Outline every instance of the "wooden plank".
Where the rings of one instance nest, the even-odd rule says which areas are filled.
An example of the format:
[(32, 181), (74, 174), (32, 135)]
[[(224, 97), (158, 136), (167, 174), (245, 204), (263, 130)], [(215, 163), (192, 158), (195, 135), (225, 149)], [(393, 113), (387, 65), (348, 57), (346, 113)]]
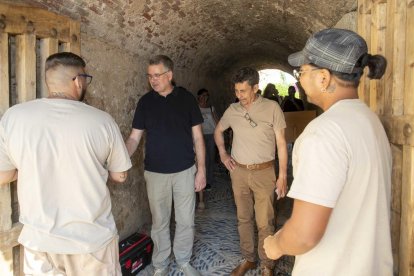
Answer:
[(405, 31), (406, 41), (405, 66), (406, 70), (405, 71), (405, 78), (404, 101), (404, 114), (414, 114), (414, 92), (413, 94), (414, 88), (414, 37), (413, 33), (414, 23), (414, 0), (407, 0), (406, 19), (406, 27), (400, 31)]
[(391, 148), (393, 160), (392, 161), (393, 166), (392, 171), (392, 189), (391, 212), (391, 232), (392, 250), (394, 262), (395, 271), (398, 271), (398, 267), (399, 259), (398, 255), (399, 253), (400, 233), (401, 217), (401, 192), (403, 155), (402, 146), (396, 145), (391, 144)]
[(34, 34), (25, 34), (16, 36), (16, 72), (17, 92), (18, 102), (21, 103), (30, 100), (37, 98), (36, 97), (36, 38)]
[[(12, 225), (11, 214), (12, 214), (11, 203), (10, 184), (7, 184), (0, 186), (0, 237), (3, 237), (3, 233), (6, 233), (12, 229)], [(11, 276), (13, 275), (13, 256), (11, 246), (6, 248), (0, 248), (0, 258), (1, 260), (0, 265), (0, 275)]]
[(79, 22), (73, 21), (72, 20), (70, 29), (71, 37), (71, 42), (67, 43), (62, 43), (60, 47), (60, 52), (72, 52), (76, 54), (80, 55), (80, 26)]
[(9, 249), (5, 251), (0, 251), (0, 261), (1, 259), (0, 266), (0, 275), (5, 276), (12, 276), (14, 275), (13, 268), (13, 253), (12, 249)]
[(398, 145), (405, 145), (414, 146), (414, 115), (406, 115), (402, 116), (379, 116), (382, 122), (387, 133), (387, 135), (391, 143)]
[(1, 232), (0, 239), (0, 251), (4, 251), (12, 248), (19, 245), (19, 244), (17, 240), (19, 236), (23, 226), (23, 224), (19, 223), (15, 223), (11, 228), (5, 231), (4, 230)]
[[(358, 32), (366, 41), (368, 45), (368, 49), (370, 49), (371, 24), (371, 16), (372, 2), (369, 0), (358, 0), (358, 27), (357, 25)], [(364, 75), (361, 78), (360, 84), (358, 90), (359, 99), (363, 100), (368, 106), (370, 103), (370, 82), (367, 76), (368, 69), (366, 67)]]
[[(376, 22), (376, 28), (378, 29), (377, 36), (378, 34), (376, 49), (375, 53), (386, 57), (386, 48), (389, 47), (386, 41), (387, 37), (387, 9), (388, 3), (381, 1), (376, 6), (375, 18)], [(376, 81), (377, 85), (377, 114), (384, 114), (385, 104), (386, 106), (385, 95), (385, 79), (384, 77)], [(385, 72), (390, 71), (390, 68), (387, 68)], [(372, 50), (372, 45), (371, 48)]]
[(11, 199), (10, 184), (6, 184), (1, 186), (0, 187), (0, 231), (5, 231), (11, 229), (12, 225), (11, 217), (12, 213), (11, 203)]
[(54, 38), (45, 38), (40, 40), (40, 69), (39, 67), (40, 73), (40, 82), (41, 80), (40, 89), (40, 96), (43, 97), (47, 97), (48, 95), (48, 90), (45, 81), (45, 63), (47, 58), (51, 55), (58, 52), (58, 40)]
[[(375, 3), (372, 8), (372, 14), (371, 21), (372, 19), (371, 30), (371, 43), (370, 52), (373, 54), (378, 54), (385, 55), (386, 19), (386, 3)], [(383, 114), (384, 102), (384, 79), (380, 80), (372, 80), (370, 86), (370, 106), (372, 110), (378, 114)]]
[(382, 79), (383, 79), (384, 92), (383, 97), (384, 102), (383, 103), (383, 114), (390, 115), (392, 114), (392, 98), (393, 76), (393, 68), (394, 70), (393, 63), (394, 65), (393, 59), (395, 48), (394, 44), (398, 44), (394, 40), (394, 36), (395, 34), (393, 26), (394, 26), (395, 0), (390, 0), (387, 5), (386, 14), (386, 20), (385, 39), (384, 43), (386, 43), (385, 51), (384, 55), (387, 61), (387, 67), (384, 75)]
[(313, 110), (311, 111), (307, 111), (289, 112), (285, 112), (284, 115), (286, 123), (285, 135), (286, 141), (287, 143), (291, 143), (295, 141), (298, 136), (302, 133), (307, 124), (315, 118), (316, 118), (316, 112), (317, 111)]
[(8, 34), (6, 33), (0, 32), (0, 119), (2, 116), (9, 107), (10, 103), (9, 78), (9, 62), (8, 58), (9, 54), (8, 47)]
[(409, 276), (414, 275), (414, 242), (413, 244), (414, 236), (414, 172), (414, 166), (412, 166), (414, 159), (414, 148), (411, 146), (403, 146), (403, 167), (401, 195), (401, 206), (403, 206), (401, 213), (401, 230), (400, 234), (399, 275), (402, 276)]
[(394, 34), (393, 45), (392, 70), (392, 113), (395, 115), (404, 115), (404, 101), (405, 79), (405, 70), (406, 34), (405, 30), (406, 26), (406, 1), (397, 0), (391, 1), (394, 8), (394, 17), (393, 15), (394, 24), (392, 28), (388, 28), (393, 30)]
[(70, 24), (70, 35), (71, 39), (70, 46), (71, 47), (70, 51), (78, 55), (82, 54), (81, 53), (81, 47), (80, 26), (80, 22), (76, 21), (71, 21)]
[(0, 15), (2, 15), (5, 26), (3, 31), (10, 34), (23, 34), (29, 32), (33, 32), (40, 38), (50, 37), (58, 39), (60, 41), (67, 42), (71, 42), (70, 33), (70, 25), (72, 20), (70, 18), (53, 13), (44, 9), (21, 5), (0, 3)]

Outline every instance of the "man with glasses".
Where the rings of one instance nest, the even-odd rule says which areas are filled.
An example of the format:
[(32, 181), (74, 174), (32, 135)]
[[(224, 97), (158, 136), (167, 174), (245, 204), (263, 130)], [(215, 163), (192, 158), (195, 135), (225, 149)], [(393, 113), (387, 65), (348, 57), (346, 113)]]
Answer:
[(131, 163), (120, 130), (109, 114), (81, 102), (92, 77), (85, 72), (85, 63), (82, 58), (72, 53), (63, 52), (52, 55), (46, 60), (46, 82), (49, 92), (49, 97), (35, 100), (16, 105), (7, 110), (0, 122), (0, 185), (18, 179), (17, 188), (20, 210), (19, 220), (24, 225), (18, 241), (24, 246), (24, 275), (121, 275), (118, 253), (118, 239), (116, 226), (111, 210), (111, 201), (107, 183), (108, 175), (115, 182), (125, 182)]
[[(126, 143), (130, 156), (135, 152), (145, 130), (146, 131), (145, 156), (145, 168), (144, 175), (146, 182), (150, 208), (152, 216), (152, 222), (151, 237), (154, 242), (154, 251), (152, 257), (152, 262), (155, 270), (154, 275), (160, 276), (168, 274), (171, 249), (170, 232), (170, 223), (172, 200), (174, 200), (176, 227), (173, 249), (176, 261), (184, 275), (200, 275), (189, 263), (191, 257), (194, 238), (194, 227), (195, 193), (201, 191), (206, 186), (205, 159), (205, 150), (201, 125), (203, 119), (195, 97), (185, 89), (173, 85), (173, 61), (168, 57), (161, 54), (150, 59), (147, 71), (147, 76), (152, 90), (142, 96), (137, 105), (132, 125), (132, 131)], [(198, 164), (195, 165), (195, 156)]]
[[(241, 251), (244, 259), (232, 272), (233, 276), (244, 275), (248, 270), (256, 268), (256, 255), (254, 243), (254, 230), (255, 220), (258, 230), (258, 251), (261, 264), (262, 275), (273, 275), (274, 262), (266, 256), (263, 247), (263, 240), (274, 231), (274, 210), (273, 206), (275, 191), (278, 199), (285, 196), (287, 181), (287, 149), (284, 131), (286, 125), (283, 114), (277, 102), (264, 98), (258, 94), (259, 73), (254, 69), (246, 67), (236, 72), (232, 80), (235, 89), (235, 93), (239, 101), (230, 105), (219, 122), (215, 130), (215, 140), (219, 150), (220, 158), (223, 163), (230, 172), (235, 201), (237, 209), (238, 227)], [(233, 143), (231, 155), (226, 152), (224, 143), (223, 132), (230, 127), (233, 131)], [(279, 162), (279, 174), (276, 181), (274, 165), (275, 161), (276, 145)]]
[(264, 244), (268, 258), (277, 259), (284, 255), (296, 255), (292, 275), (333, 275), (337, 276), (360, 275), (393, 275), (393, 259), (391, 247), (390, 222), (392, 158), (389, 141), (379, 118), (358, 96), (358, 87), (365, 70), (369, 79), (377, 80), (384, 76), (387, 62), (384, 56), (369, 54), (366, 40), (351, 30), (331, 28), (319, 31), (310, 37), (302, 50), (288, 56), (289, 64), (300, 69), (294, 73), (303, 87), (309, 101), (321, 108), (325, 112), (309, 123), (294, 144), (292, 156), (294, 179), (288, 196), (295, 200), (291, 217), (277, 233), (266, 238)]

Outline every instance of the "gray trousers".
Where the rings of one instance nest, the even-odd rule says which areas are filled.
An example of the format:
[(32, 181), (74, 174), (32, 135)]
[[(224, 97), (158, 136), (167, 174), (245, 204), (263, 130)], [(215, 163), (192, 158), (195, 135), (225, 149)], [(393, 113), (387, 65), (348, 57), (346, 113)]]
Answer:
[(174, 206), (176, 226), (173, 247), (176, 262), (180, 266), (190, 261), (194, 238), (194, 222), (195, 200), (194, 184), (196, 168), (192, 167), (179, 173), (165, 174), (145, 171), (144, 175), (146, 182), (150, 208), (152, 216), (152, 222), (151, 237), (154, 243), (154, 249), (152, 257), (152, 263), (155, 268), (163, 268), (169, 265), (169, 257), (171, 253), (170, 224), (172, 200), (174, 200)]

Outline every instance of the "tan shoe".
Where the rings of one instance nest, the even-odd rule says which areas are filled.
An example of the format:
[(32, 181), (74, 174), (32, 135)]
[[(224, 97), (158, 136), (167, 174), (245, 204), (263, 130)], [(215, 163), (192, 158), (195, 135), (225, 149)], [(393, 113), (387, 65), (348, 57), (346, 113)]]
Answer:
[(251, 269), (255, 269), (257, 266), (255, 262), (251, 262), (246, 260), (244, 260), (231, 272), (231, 276), (243, 276), (247, 271)]
[(273, 269), (265, 266), (262, 266), (261, 269), (262, 276), (271, 276), (275, 275), (273, 273)]

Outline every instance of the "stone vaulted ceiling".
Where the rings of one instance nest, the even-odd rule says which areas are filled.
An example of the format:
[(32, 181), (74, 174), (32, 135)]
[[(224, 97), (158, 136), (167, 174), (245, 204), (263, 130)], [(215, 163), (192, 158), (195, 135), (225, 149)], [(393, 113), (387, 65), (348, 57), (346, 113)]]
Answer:
[(260, 68), (285, 66), (287, 55), (302, 48), (309, 34), (326, 27), (334, 26), (345, 14), (356, 10), (356, 0), (257, 0), (253, 1), (239, 0), (103, 0), (99, 1), (77, 0), (56, 1), (52, 0), (18, 0), (14, 1), (41, 7), (82, 21), (82, 32), (94, 35), (121, 47), (139, 57), (157, 53), (169, 54), (180, 68), (213, 74), (221, 72), (240, 64), (249, 64)]

